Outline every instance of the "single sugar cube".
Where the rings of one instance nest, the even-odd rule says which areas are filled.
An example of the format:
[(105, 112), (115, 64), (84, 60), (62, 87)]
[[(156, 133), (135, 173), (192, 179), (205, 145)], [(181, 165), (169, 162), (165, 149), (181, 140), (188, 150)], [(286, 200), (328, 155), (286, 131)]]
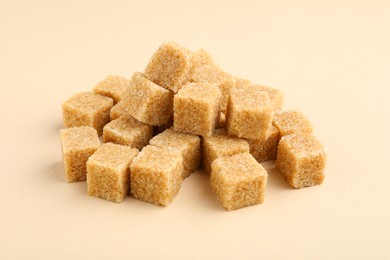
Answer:
[(65, 127), (90, 126), (96, 129), (99, 135), (102, 135), (102, 130), (105, 124), (109, 122), (110, 118), (110, 111), (113, 105), (113, 99), (97, 94), (90, 92), (82, 92), (84, 93), (79, 93), (73, 96), (62, 104), (63, 120)]
[(216, 65), (205, 65), (203, 66), (195, 67), (190, 77), (191, 82), (199, 83), (216, 84), (220, 89), (222, 93), (221, 111), (224, 112), (226, 111), (230, 92), (236, 85), (236, 79), (232, 76), (225, 72)]
[(272, 125), (273, 113), (273, 109), (268, 96), (265, 92), (253, 87), (247, 87), (243, 88), (236, 88), (231, 91), (226, 117), (227, 119), (227, 128), (229, 135), (231, 135), (243, 138), (254, 139), (261, 139), (266, 138)]
[(151, 58), (145, 70), (144, 75), (149, 79), (162, 87), (177, 93), (180, 88), (186, 83), (188, 79), (188, 75), (192, 66), (192, 53), (187, 49), (173, 42), (166, 42), (160, 46)]
[(60, 130), (61, 141), (62, 145), (62, 156), (64, 165), (65, 177), (68, 182), (75, 182), (82, 181), (86, 179), (86, 163), (89, 157), (99, 148), (100, 144), (99, 138), (97, 132), (94, 128), (86, 126), (79, 127), (74, 127)]
[(216, 85), (212, 84), (189, 83), (184, 86), (181, 89), (174, 97), (174, 130), (181, 132), (206, 136), (211, 136), (219, 120), (220, 114), (220, 108), (222, 97), (221, 91), (219, 89)]
[(130, 172), (129, 167), (132, 161), (138, 155), (138, 150), (130, 147), (111, 143), (105, 143), (87, 160), (87, 190), (89, 195), (99, 198), (119, 203), (124, 200), (128, 193), (130, 184)]
[(119, 118), (122, 116), (125, 116), (130, 115), (130, 104), (132, 101), (130, 96), (128, 94), (127, 96), (123, 98), (123, 99), (113, 106), (110, 112), (110, 119), (111, 121)]
[(187, 177), (194, 171), (199, 168), (201, 156), (200, 137), (195, 135), (187, 134), (178, 132), (171, 129), (168, 129), (163, 132), (153, 137), (150, 141), (150, 145), (156, 146), (164, 148), (171, 150), (178, 150), (182, 154), (183, 160), (183, 178)]
[(123, 116), (117, 119), (112, 121), (106, 125), (103, 129), (103, 142), (105, 143), (110, 142), (118, 144), (125, 145), (141, 150), (145, 146), (147, 145), (153, 134), (153, 127), (144, 123), (140, 122), (132, 117), (131, 115), (126, 115), (128, 116)]
[(271, 126), (270, 132), (269, 133), (265, 138), (261, 139), (253, 140), (255, 139), (247, 139), (250, 148), (250, 152), (255, 159), (260, 163), (265, 161), (272, 160), (276, 159), (277, 147), (279, 142), (280, 136), (279, 131), (275, 126)]
[(129, 94), (129, 80), (122, 77), (109, 75), (109, 76), (100, 82), (94, 87), (93, 92), (97, 94), (98, 94), (112, 98), (114, 102), (114, 104), (116, 104)]
[(129, 105), (128, 109), (131, 115), (138, 120), (147, 124), (152, 125), (162, 125), (168, 121), (173, 112), (173, 93), (167, 89), (163, 88), (149, 80), (145, 76), (140, 73), (136, 72), (133, 76), (131, 80), (130, 92), (129, 99), (132, 101), (127, 103)]
[(218, 129), (214, 135), (210, 137), (203, 137), (202, 147), (203, 151), (203, 167), (206, 172), (209, 173), (211, 172), (211, 165), (215, 159), (226, 156), (230, 156), (235, 154), (244, 153), (248, 153), (250, 150), (248, 142), (244, 139), (235, 137), (228, 136), (225, 129)]
[(222, 157), (215, 160), (212, 165), (212, 170), (210, 178), (210, 184), (219, 201), (224, 208), (228, 210), (234, 210), (250, 206), (259, 204), (264, 202), (266, 186), (268, 175), (265, 169), (248, 153), (242, 153), (231, 156)]
[(311, 123), (310, 122), (301, 112), (297, 111), (284, 111), (280, 113), (275, 113), (273, 121), (273, 125), (274, 125), (279, 129), (281, 136), (283, 136), (295, 133), (311, 133), (313, 132), (313, 128)]
[(278, 148), (276, 162), (276, 167), (280, 172), (281, 174), (290, 185), (295, 188), (302, 188), (321, 184), (324, 179), (324, 171), (326, 163), (326, 156), (323, 145), (314, 137), (312, 135), (304, 133), (298, 133), (285, 136), (282, 137), (279, 143)]
[(133, 161), (130, 167), (131, 175), (130, 174), (131, 184), (131, 192), (134, 197), (141, 200), (159, 205), (166, 206), (171, 203), (176, 196), (180, 188), (183, 177), (183, 159), (181, 153), (178, 151), (165, 149), (160, 147), (152, 146), (146, 146)]
[(274, 111), (281, 111), (283, 107), (284, 95), (282, 91), (275, 88), (270, 87), (261, 85), (251, 85), (267, 93)]

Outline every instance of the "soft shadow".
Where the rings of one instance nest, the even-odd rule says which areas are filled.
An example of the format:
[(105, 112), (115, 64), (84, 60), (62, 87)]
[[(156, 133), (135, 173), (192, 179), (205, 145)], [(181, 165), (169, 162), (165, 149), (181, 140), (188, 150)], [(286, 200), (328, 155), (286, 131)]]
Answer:
[(46, 172), (48, 176), (48, 177), (51, 181), (64, 183), (65, 181), (66, 183), (64, 172), (64, 166), (62, 161), (54, 163), (52, 163), (47, 166), (47, 170)]
[(267, 186), (273, 189), (292, 189), (284, 179), (278, 170), (276, 169), (274, 161), (267, 161), (260, 164), (266, 169), (266, 170), (268, 174), (268, 179)]
[(64, 126), (61, 120), (59, 120), (54, 123), (53, 124), (53, 129), (52, 127), (53, 132), (58, 133), (60, 129), (63, 129), (64, 127)]
[(82, 181), (78, 182), (68, 183), (65, 178), (64, 167), (63, 161), (59, 161), (61, 162), (52, 163), (47, 166), (45, 171), (43, 172), (45, 173), (44, 177), (50, 182), (51, 182), (56, 185), (69, 185), (69, 186), (73, 192), (74, 193), (83, 194), (83, 195), (87, 194), (87, 192), (86, 181)]
[(190, 176), (191, 180), (191, 186), (196, 186), (197, 188), (197, 197), (196, 197), (200, 204), (204, 205), (210, 208), (211, 209), (220, 211), (224, 209), (222, 207), (217, 200), (216, 196), (211, 189), (210, 184), (210, 175), (206, 173), (203, 169), (199, 169)]
[(65, 127), (62, 122), (63, 121), (57, 120), (55, 121), (57, 122), (51, 122), (50, 124), (46, 125), (44, 129), (42, 129), (41, 135), (44, 135), (45, 139), (51, 139), (54, 141), (61, 143), (60, 135), (60, 131), (61, 129), (65, 129)]
[(66, 128), (63, 123), (62, 120), (62, 116), (58, 116), (57, 114), (57, 116), (49, 118), (46, 119), (45, 124), (41, 125), (40, 134), (45, 136), (45, 139), (50, 138), (58, 138), (59, 140), (60, 130)]

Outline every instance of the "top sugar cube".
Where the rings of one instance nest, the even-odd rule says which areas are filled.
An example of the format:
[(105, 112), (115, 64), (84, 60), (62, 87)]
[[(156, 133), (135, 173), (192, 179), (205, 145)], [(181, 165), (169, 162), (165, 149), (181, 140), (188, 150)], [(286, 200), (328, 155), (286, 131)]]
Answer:
[(151, 58), (145, 70), (144, 75), (150, 80), (159, 85), (176, 93), (188, 80), (188, 75), (191, 69), (192, 65), (191, 51), (173, 42), (168, 42), (161, 45)]

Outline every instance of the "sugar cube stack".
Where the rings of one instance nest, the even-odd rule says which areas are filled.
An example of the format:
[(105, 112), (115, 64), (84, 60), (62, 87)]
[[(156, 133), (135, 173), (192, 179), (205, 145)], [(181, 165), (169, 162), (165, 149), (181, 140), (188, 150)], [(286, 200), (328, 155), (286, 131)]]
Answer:
[(180, 88), (188, 81), (188, 75), (192, 67), (192, 53), (187, 49), (174, 42), (166, 42), (160, 46), (151, 58), (145, 70), (144, 75), (150, 80), (162, 87), (177, 93)]
[(121, 202), (129, 195), (139, 200), (162, 206), (171, 204), (180, 191), (182, 182), (193, 173), (208, 174), (210, 181), (210, 188), (223, 208), (230, 211), (263, 203), (266, 197), (268, 174), (260, 163), (274, 159), (276, 168), (291, 187), (298, 189), (323, 183), (326, 160), (324, 147), (313, 134), (312, 124), (304, 114), (295, 110), (283, 110), (284, 93), (275, 88), (254, 83), (250, 80), (232, 75), (223, 70), (206, 50), (201, 49), (194, 52), (174, 42), (165, 42), (153, 54), (144, 71), (134, 72), (130, 78), (110, 75), (95, 85), (91, 92), (82, 92), (71, 97), (61, 105), (65, 129), (60, 130), (66, 181), (71, 182), (86, 181), (88, 195), (114, 202)]

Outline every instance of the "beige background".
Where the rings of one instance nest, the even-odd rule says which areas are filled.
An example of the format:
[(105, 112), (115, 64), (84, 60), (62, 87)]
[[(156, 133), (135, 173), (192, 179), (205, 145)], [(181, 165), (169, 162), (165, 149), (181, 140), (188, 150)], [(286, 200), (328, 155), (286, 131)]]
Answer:
[[(389, 147), (390, 29), (390, 1), (274, 1), (217, 1), (210, 3), (199, 1), (71, 1), (4, 1), (0, 1), (0, 85), (2, 121), (1, 125), (0, 238), (0, 259), (7, 259), (204, 259), (390, 259)], [(321, 186), (299, 190), (291, 190), (274, 169), (272, 162), (263, 164), (270, 171), (266, 202), (262, 205), (227, 213), (221, 208), (210, 190), (207, 176), (198, 172), (185, 181), (178, 196), (169, 207), (163, 208), (128, 198), (119, 205), (87, 196), (85, 183), (70, 184), (64, 183), (58, 130), (62, 127), (60, 103), (77, 92), (89, 90), (109, 73), (129, 77), (133, 72), (143, 70), (153, 52), (165, 40), (173, 40), (191, 49), (206, 48), (225, 70), (257, 82), (280, 88), (285, 91), (285, 108), (302, 110), (315, 126), (315, 135), (326, 145), (328, 156), (325, 183)]]

